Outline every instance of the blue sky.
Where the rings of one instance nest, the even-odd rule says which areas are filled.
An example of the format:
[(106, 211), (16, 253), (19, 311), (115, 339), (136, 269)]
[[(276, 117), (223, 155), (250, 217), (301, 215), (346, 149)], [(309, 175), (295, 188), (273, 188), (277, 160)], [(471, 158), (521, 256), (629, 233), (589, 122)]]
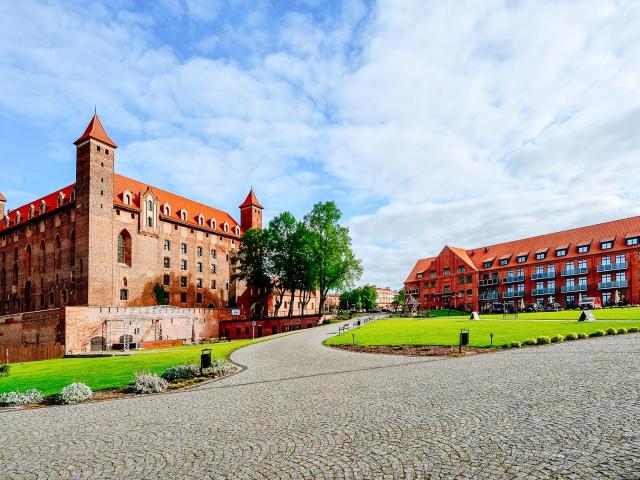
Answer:
[(167, 0), (152, 2), (1, 2), (0, 9), (0, 188), (13, 208), (74, 181), (74, 140), (83, 131), (96, 105), (106, 129), (118, 145), (116, 171), (222, 208), (237, 216), (237, 207), (252, 184), (270, 217), (286, 209), (300, 216), (318, 200), (335, 199), (343, 211), (365, 270), (364, 281), (398, 288), (417, 257), (435, 255), (445, 243), (467, 248), (640, 213), (637, 168), (640, 150), (640, 2), (622, 1), (542, 2), (538, 1), (434, 2), (415, 0), (368, 2)]

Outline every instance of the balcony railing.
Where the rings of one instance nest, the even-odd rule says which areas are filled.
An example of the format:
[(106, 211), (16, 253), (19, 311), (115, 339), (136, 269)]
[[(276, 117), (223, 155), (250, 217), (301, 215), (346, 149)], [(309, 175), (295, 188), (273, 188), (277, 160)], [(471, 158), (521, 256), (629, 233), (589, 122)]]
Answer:
[(619, 262), (621, 263), (606, 264), (602, 264), (597, 266), (597, 271), (600, 272), (613, 271), (618, 270), (622, 270), (627, 269), (629, 263), (625, 262)]
[(603, 282), (599, 282), (598, 284), (598, 288), (601, 289), (610, 289), (621, 288), (625, 288), (629, 285), (627, 280), (620, 280), (622, 281)]
[(524, 290), (519, 290), (515, 291), (508, 291), (503, 293), (503, 297), (504, 299), (513, 298), (520, 298), (525, 296), (525, 294)]
[(576, 285), (570, 285), (562, 286), (561, 288), (561, 292), (564, 293), (579, 292), (588, 290), (588, 286), (585, 284), (580, 284)]
[(488, 279), (480, 280), (479, 279), (478, 286), (481, 287), (495, 285), (499, 284), (498, 283), (498, 278), (496, 277)]
[(515, 275), (513, 276), (509, 276), (503, 277), (502, 282), (503, 284), (516, 283), (522, 282), (526, 279), (524, 275)]
[(544, 271), (546, 272), (542, 272), (534, 273), (532, 275), (532, 280), (536, 280), (547, 279), (555, 278), (557, 272), (553, 271)]
[(485, 293), (481, 294), (479, 298), (480, 298), (481, 301), (496, 300), (498, 299), (498, 293), (496, 292), (492, 292), (494, 293)]
[(555, 294), (556, 292), (556, 288), (554, 287), (550, 287), (548, 288), (537, 288), (532, 290), (532, 295), (537, 296), (544, 295), (548, 295)]
[(561, 272), (561, 276), (570, 276), (586, 274), (588, 271), (587, 267), (577, 267), (579, 268), (567, 269), (563, 269)]

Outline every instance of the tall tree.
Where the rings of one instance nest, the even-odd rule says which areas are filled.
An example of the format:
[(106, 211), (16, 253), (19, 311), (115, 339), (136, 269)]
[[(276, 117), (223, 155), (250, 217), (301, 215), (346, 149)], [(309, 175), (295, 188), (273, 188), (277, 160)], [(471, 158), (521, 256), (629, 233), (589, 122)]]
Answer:
[(362, 274), (362, 267), (360, 261), (356, 259), (351, 248), (351, 241), (348, 229), (339, 224), (342, 215), (334, 201), (316, 203), (311, 212), (306, 215), (304, 220), (308, 230), (312, 233), (311, 244), (313, 259), (315, 266), (316, 283), (320, 293), (319, 312), (323, 312), (329, 290), (342, 290), (353, 284)]
[(297, 237), (298, 223), (293, 215), (289, 212), (283, 212), (269, 222), (268, 230), (270, 231), (269, 238), (271, 258), (271, 272), (276, 284), (275, 313), (276, 317), (283, 302), (286, 293), (290, 293), (291, 299), (288, 315), (291, 316), (294, 302), (293, 297), (298, 283), (299, 253), (298, 244), (299, 240)]
[(256, 304), (254, 314), (260, 319), (265, 312), (266, 306), (266, 300), (272, 289), (272, 282), (270, 274), (271, 243), (269, 239), (270, 234), (270, 230), (252, 229), (246, 231), (243, 236), (238, 249), (232, 258), (232, 266), (235, 272), (232, 276), (232, 280), (240, 280), (245, 281), (250, 288), (256, 288)]

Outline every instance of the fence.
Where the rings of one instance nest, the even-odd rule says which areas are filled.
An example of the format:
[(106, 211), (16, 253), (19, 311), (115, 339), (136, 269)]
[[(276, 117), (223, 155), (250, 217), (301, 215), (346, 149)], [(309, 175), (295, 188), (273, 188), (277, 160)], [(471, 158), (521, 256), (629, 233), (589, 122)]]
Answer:
[(343, 333), (348, 330), (357, 328), (373, 321), (381, 319), (388, 318), (389, 314), (378, 314), (374, 315), (370, 315), (356, 318), (351, 323), (347, 323), (338, 327), (338, 335)]
[(65, 355), (64, 345), (58, 344), (51, 345), (34, 345), (12, 346), (0, 346), (0, 363), (17, 363), (61, 358)]

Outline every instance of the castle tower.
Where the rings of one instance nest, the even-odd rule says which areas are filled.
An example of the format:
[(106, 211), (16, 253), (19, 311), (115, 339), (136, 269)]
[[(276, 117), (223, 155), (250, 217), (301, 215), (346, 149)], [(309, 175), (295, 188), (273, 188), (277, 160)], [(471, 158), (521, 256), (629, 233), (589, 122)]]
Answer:
[(251, 228), (262, 229), (262, 213), (263, 207), (258, 200), (252, 188), (244, 202), (239, 206), (241, 215), (241, 228), (246, 231)]
[(107, 134), (98, 117), (95, 113), (85, 131), (74, 143), (77, 147), (76, 164), (76, 258), (75, 275), (77, 279), (76, 304), (107, 305), (112, 303), (113, 282), (114, 242), (112, 229), (113, 197), (114, 154), (117, 147)]

